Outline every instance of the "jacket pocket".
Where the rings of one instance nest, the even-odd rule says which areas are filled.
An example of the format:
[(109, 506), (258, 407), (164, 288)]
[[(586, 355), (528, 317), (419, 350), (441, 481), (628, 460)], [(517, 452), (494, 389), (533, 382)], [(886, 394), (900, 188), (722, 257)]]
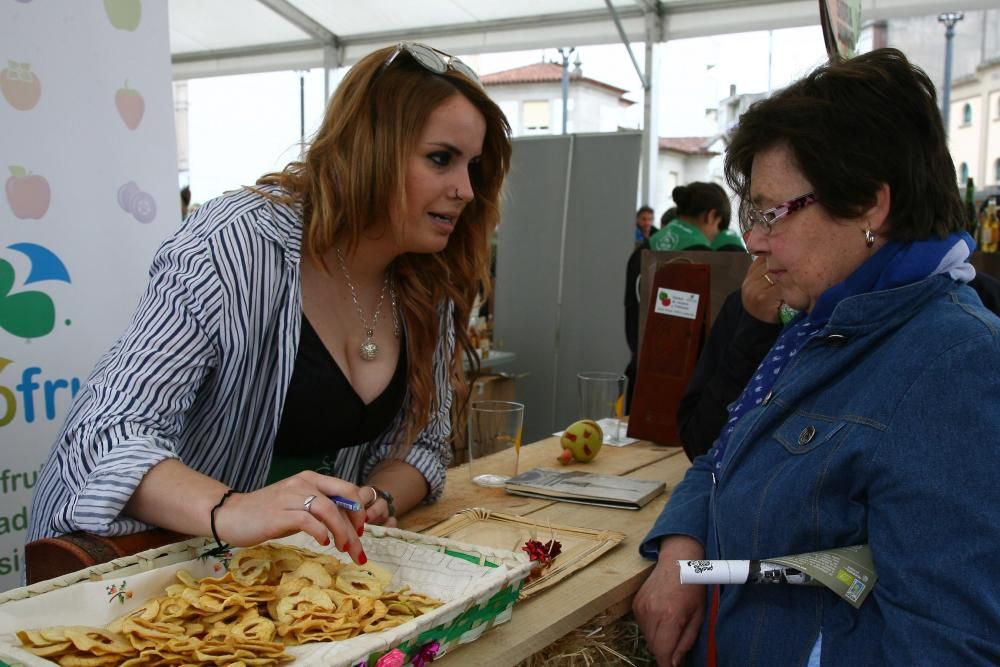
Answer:
[(786, 419), (777, 430), (775, 437), (790, 454), (802, 454), (807, 453), (832, 440), (847, 425), (846, 421), (814, 414), (797, 412)]

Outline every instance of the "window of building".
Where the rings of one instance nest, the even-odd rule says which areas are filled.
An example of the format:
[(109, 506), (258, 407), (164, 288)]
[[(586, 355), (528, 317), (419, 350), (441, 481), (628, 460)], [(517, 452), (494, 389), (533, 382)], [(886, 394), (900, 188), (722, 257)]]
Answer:
[(551, 114), (549, 101), (545, 100), (541, 101), (525, 101), (523, 104), (523, 125), (526, 134), (537, 133), (548, 133), (550, 128)]
[(960, 166), (959, 173), (959, 184), (963, 186), (966, 184), (969, 177), (969, 168), (967, 162), (962, 162)]
[(680, 181), (679, 172), (675, 171), (669, 171), (667, 181), (667, 190), (671, 191), (679, 185)]
[(994, 179), (996, 183), (1000, 184), (1000, 157), (995, 162), (995, 170)]
[(970, 125), (972, 122), (972, 109), (971, 104), (965, 103), (963, 107), (962, 116), (962, 121), (963, 125)]

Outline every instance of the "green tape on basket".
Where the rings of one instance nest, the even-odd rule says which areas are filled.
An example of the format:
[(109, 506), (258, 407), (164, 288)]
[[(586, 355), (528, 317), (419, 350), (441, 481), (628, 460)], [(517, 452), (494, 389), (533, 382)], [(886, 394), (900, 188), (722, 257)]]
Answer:
[[(395, 647), (408, 656), (430, 642), (437, 641), (444, 647), (450, 646), (469, 631), (478, 626), (491, 621), (513, 604), (517, 599), (524, 581), (520, 581), (515, 587), (505, 587), (492, 596), (485, 605), (471, 607), (445, 626), (437, 626), (425, 631)], [(366, 663), (372, 665), (388, 651), (370, 654)]]
[(494, 568), (499, 567), (498, 564), (488, 561), (481, 561), (481, 556), (470, 555), (462, 552), (449, 549), (445, 549), (444, 553), (447, 555), (476, 564), (482, 564), (486, 566)]

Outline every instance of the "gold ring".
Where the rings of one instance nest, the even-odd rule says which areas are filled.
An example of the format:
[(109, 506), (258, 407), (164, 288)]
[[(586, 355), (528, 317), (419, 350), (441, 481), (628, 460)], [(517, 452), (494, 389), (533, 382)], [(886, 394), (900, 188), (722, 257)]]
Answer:
[(377, 502), (379, 496), (378, 492), (376, 488), (371, 486), (366, 487), (372, 491), (372, 499), (364, 504), (364, 508), (367, 509), (369, 508)]
[(763, 275), (764, 279), (772, 286), (776, 285), (775, 284), (772, 279), (771, 279), (767, 273), (766, 273), (764, 274)]
[(308, 512), (311, 512), (311, 505), (317, 496), (315, 495), (311, 495), (305, 499), (303, 503), (303, 509)]

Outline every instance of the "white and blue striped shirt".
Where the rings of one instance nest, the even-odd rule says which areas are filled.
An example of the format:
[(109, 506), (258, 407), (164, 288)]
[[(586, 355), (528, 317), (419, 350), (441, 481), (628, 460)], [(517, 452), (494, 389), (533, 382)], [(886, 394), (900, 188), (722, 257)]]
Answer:
[[(149, 468), (167, 458), (177, 458), (188, 466), (243, 492), (263, 487), (271, 462), (273, 445), (296, 356), (301, 325), (300, 254), (303, 225), (300, 211), (243, 189), (205, 203), (159, 248), (151, 267), (149, 284), (127, 330), (98, 364), (74, 402), (61, 433), (43, 469), (33, 496), (28, 541), (76, 530), (112, 536), (132, 533), (150, 527), (120, 513)], [(441, 496), (449, 457), (451, 393), (449, 365), (455, 346), (451, 305), (440, 307), (440, 338), (434, 354), (435, 397), (430, 418), (404, 459), (424, 475), (430, 487), (429, 502)], [(389, 429), (372, 442), (340, 450), (334, 459), (333, 475), (362, 484), (377, 463), (392, 455), (409, 401)]]

